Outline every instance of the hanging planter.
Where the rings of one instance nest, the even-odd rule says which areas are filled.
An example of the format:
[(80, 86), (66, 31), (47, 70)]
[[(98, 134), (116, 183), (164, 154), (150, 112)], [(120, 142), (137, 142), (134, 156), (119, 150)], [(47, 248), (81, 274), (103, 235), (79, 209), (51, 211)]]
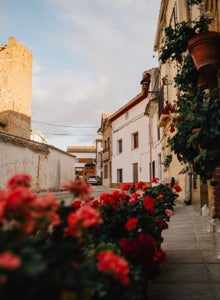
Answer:
[(220, 33), (213, 31), (206, 32), (200, 33), (196, 35), (192, 38), (188, 40), (188, 48), (192, 56), (195, 66), (199, 73), (199, 79), (198, 79), (200, 87), (205, 87), (211, 88), (217, 86), (217, 72), (220, 67)]

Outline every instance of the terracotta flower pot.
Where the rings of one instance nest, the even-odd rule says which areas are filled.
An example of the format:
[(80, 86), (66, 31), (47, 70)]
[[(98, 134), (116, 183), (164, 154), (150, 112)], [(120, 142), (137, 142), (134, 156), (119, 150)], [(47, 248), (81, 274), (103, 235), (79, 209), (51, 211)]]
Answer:
[(202, 87), (206, 88), (206, 87), (210, 88), (216, 86), (217, 86), (217, 73), (220, 66), (220, 32), (211, 31), (209, 32), (205, 32), (197, 35), (188, 41), (188, 48), (192, 56), (194, 62), (199, 74), (198, 84)]

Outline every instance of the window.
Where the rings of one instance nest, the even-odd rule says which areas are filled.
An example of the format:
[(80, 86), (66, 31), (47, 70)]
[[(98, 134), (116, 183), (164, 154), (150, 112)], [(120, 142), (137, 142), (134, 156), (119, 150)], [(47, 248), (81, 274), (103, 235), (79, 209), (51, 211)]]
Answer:
[(121, 139), (117, 141), (117, 154), (123, 153), (122, 152), (122, 139)]
[(152, 164), (152, 178), (155, 178), (156, 177), (155, 172), (155, 161), (153, 161)]
[(135, 149), (139, 147), (139, 137), (138, 132), (136, 132), (132, 134), (132, 149)]
[(104, 179), (107, 179), (108, 177), (108, 165), (106, 165), (108, 164), (104, 165)]
[(122, 183), (123, 181), (123, 170), (121, 169), (117, 169), (117, 183)]

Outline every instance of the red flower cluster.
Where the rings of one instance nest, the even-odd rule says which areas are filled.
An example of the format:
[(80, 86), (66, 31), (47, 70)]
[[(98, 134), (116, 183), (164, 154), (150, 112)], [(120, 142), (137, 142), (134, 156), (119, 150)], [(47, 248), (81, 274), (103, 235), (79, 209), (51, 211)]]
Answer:
[(130, 196), (129, 203), (131, 204), (137, 202), (138, 199), (141, 195), (140, 194), (135, 192), (136, 193), (131, 194)]
[(152, 178), (151, 182), (154, 183), (158, 183), (159, 179), (160, 178)]
[(121, 187), (122, 192), (123, 191), (127, 191), (131, 189), (132, 185), (131, 183), (123, 183)]
[(128, 220), (125, 225), (125, 228), (128, 230), (134, 230), (132, 229), (136, 228), (138, 221), (138, 219), (136, 218), (132, 218), (128, 219)]
[(128, 275), (129, 273), (129, 269), (128, 262), (123, 258), (116, 255), (110, 250), (105, 250), (107, 251), (100, 251), (97, 256), (98, 262), (97, 266), (99, 271), (110, 274), (114, 274), (114, 276), (120, 280), (124, 285), (128, 284), (130, 280)]
[(39, 223), (43, 220), (47, 220), (47, 225), (51, 224), (55, 225), (59, 224), (60, 220), (59, 216), (57, 213), (59, 206), (59, 202), (52, 193), (45, 194), (43, 197), (39, 197), (31, 191), (30, 186), (31, 178), (27, 175), (21, 175), (23, 174), (14, 176), (10, 179), (7, 185), (8, 189), (7, 191), (1, 191), (0, 196), (0, 222), (6, 227), (13, 227), (17, 228), (24, 233), (32, 233), (36, 232)]
[(16, 269), (21, 265), (21, 261), (20, 257), (10, 252), (3, 252), (5, 253), (0, 253), (0, 268), (11, 270)]
[(137, 237), (133, 238), (122, 238), (120, 242), (120, 247), (121, 251), (130, 262), (136, 265), (145, 265), (152, 261), (155, 255), (156, 248), (157, 244), (155, 240), (149, 235), (146, 233), (144, 234), (139, 234)]
[(86, 183), (83, 179), (77, 178), (67, 184), (62, 185), (62, 189), (66, 190), (70, 192), (76, 197), (80, 196), (80, 198), (85, 200), (89, 200), (90, 195), (92, 188), (92, 186), (91, 185)]
[(129, 196), (125, 193), (123, 191), (121, 192), (117, 190), (110, 194), (106, 193), (102, 193), (100, 196), (100, 205), (110, 205), (114, 208), (117, 209), (117, 208), (120, 204), (120, 203), (129, 199)]
[(182, 189), (179, 185), (175, 185), (174, 184), (173, 189), (177, 191), (175, 192), (181, 192), (182, 190)]
[(146, 183), (145, 183), (141, 181), (140, 181), (136, 183), (135, 188), (137, 190), (145, 190), (147, 187)]
[(168, 228), (168, 224), (166, 223), (167, 222), (162, 219), (160, 217), (157, 221), (157, 225), (161, 231), (162, 230), (163, 230)]
[(165, 252), (161, 249), (157, 250), (155, 253), (155, 257), (154, 255), (153, 261), (158, 262), (165, 261), (166, 256)]
[(167, 114), (174, 113), (176, 111), (176, 107), (173, 103), (173, 105), (168, 101), (166, 101), (165, 104), (164, 109), (163, 107), (162, 112), (163, 114)]
[(7, 185), (7, 187), (9, 190), (13, 190), (18, 188), (17, 187), (21, 186), (29, 188), (31, 185), (31, 177), (29, 175), (25, 174), (19, 174), (15, 176), (14, 176), (8, 180)]
[(82, 228), (96, 227), (97, 226), (103, 222), (98, 211), (93, 208), (89, 205), (88, 204), (81, 207), (77, 210), (74, 212), (70, 213), (67, 219), (68, 223), (68, 227), (65, 229), (65, 233), (73, 236), (80, 237), (82, 233)]
[(155, 206), (155, 199), (150, 196), (148, 196), (148, 195), (144, 197), (144, 199), (143, 204), (146, 209), (152, 214), (154, 214)]

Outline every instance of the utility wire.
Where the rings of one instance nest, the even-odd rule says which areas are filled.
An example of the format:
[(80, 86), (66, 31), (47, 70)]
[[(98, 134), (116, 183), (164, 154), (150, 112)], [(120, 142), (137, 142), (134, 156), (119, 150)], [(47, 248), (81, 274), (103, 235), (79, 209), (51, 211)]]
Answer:
[(46, 133), (42, 132), (42, 134), (47, 135), (52, 135), (67, 136), (95, 136), (95, 134), (87, 135), (77, 134), (79, 135), (75, 134), (71, 134), (59, 133)]
[(66, 125), (62, 125), (49, 123), (37, 121), (33, 120), (32, 122), (39, 123), (39, 124), (43, 124), (53, 126), (61, 127), (76, 128), (80, 129), (80, 128), (84, 129), (82, 128), (98, 128), (98, 126), (78, 126)]

